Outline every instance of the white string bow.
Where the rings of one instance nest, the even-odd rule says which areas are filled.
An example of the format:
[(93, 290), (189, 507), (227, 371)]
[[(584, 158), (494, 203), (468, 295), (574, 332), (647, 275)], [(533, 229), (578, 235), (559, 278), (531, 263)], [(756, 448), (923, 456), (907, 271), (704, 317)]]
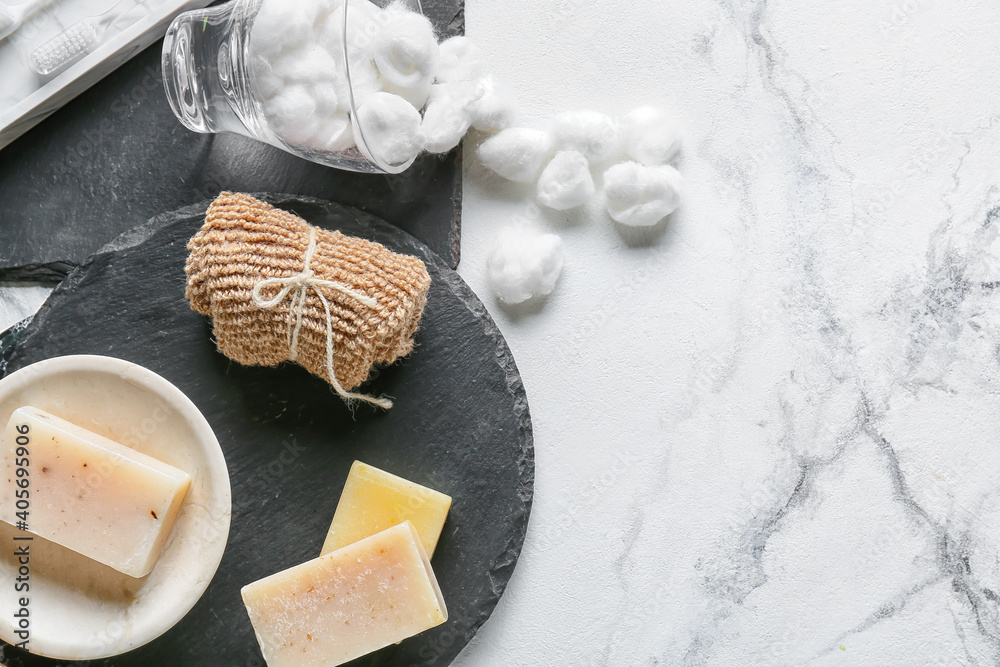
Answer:
[[(302, 272), (293, 276), (282, 278), (275, 277), (262, 280), (255, 285), (252, 291), (252, 299), (255, 305), (263, 309), (272, 309), (281, 303), (295, 290), (289, 310), (287, 341), (290, 360), (297, 360), (298, 344), (307, 294), (310, 289), (320, 298), (325, 310), (327, 327), (326, 340), (326, 368), (329, 382), (341, 397), (347, 400), (360, 400), (387, 409), (391, 408), (393, 404), (390, 399), (383, 397), (378, 398), (360, 393), (346, 391), (339, 383), (334, 370), (334, 353), (332, 323), (332, 317), (329, 303), (322, 290), (331, 289), (353, 298), (364, 305), (373, 308), (378, 305), (375, 299), (346, 287), (337, 282), (316, 278), (315, 273), (309, 266), (316, 247), (316, 227), (311, 227), (308, 247), (305, 254)], [(264, 298), (262, 294), (264, 289), (277, 286), (281, 288), (272, 298)]]

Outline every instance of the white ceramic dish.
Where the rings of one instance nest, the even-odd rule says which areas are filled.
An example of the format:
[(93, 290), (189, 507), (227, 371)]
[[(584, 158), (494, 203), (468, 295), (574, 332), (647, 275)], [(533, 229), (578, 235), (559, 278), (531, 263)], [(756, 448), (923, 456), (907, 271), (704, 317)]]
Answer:
[(14, 409), (24, 405), (36, 406), (186, 471), (192, 476), (191, 485), (170, 535), (151, 574), (137, 580), (36, 536), (30, 543), (30, 593), (16, 592), (17, 563), (14, 537), (27, 534), (0, 522), (0, 639), (18, 644), (14, 616), (20, 596), (29, 597), (30, 633), (28, 648), (32, 653), (60, 659), (97, 659), (118, 655), (153, 640), (176, 624), (198, 601), (217, 570), (227, 542), (231, 513), (231, 490), (226, 462), (214, 433), (195, 405), (178, 389), (158, 375), (133, 363), (109, 357), (83, 355), (58, 357), (30, 365), (0, 380), (0, 422), (5, 425)]

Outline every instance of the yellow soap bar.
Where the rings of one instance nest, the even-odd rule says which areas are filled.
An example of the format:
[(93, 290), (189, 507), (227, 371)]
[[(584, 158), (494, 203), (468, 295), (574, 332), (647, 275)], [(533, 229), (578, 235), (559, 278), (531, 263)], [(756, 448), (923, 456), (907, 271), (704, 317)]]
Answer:
[(190, 476), (181, 470), (36, 408), (23, 407), (14, 411), (3, 434), (0, 503), (0, 520), (54, 542), (133, 577), (143, 577), (151, 571), (169, 534), (190, 483)]
[(251, 584), (242, 588), (242, 596), (265, 660), (269, 667), (305, 667), (338, 665), (409, 637), (447, 621), (447, 610), (436, 579), (416, 531), (409, 521)]
[(427, 554), (432, 558), (452, 501), (451, 497), (355, 460), (346, 482), (321, 553), (325, 554), (408, 520), (412, 522), (420, 536)]

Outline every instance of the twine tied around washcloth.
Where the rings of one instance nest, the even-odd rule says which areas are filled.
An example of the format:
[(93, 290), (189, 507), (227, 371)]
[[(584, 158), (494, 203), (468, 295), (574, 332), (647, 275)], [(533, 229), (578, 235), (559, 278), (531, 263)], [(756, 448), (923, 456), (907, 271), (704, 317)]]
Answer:
[(389, 364), (410, 353), (430, 286), (428, 271), (420, 259), (390, 251), (380, 244), (311, 225), (297, 216), (247, 195), (223, 192), (208, 208), (203, 226), (188, 243), (187, 296), (193, 309), (211, 318), (213, 335), (219, 352), (244, 365), (273, 366), (290, 359), (328, 382), (342, 398), (390, 408), (392, 401), (350, 391), (366, 380), (375, 364)]
[[(299, 274), (286, 278), (266, 278), (257, 283), (252, 290), (251, 296), (254, 304), (263, 309), (272, 309), (284, 300), (294, 290), (298, 290), (292, 298), (292, 304), (289, 310), (287, 339), (288, 343), (288, 358), (293, 361), (297, 360), (299, 335), (302, 326), (303, 314), (308, 290), (312, 289), (321, 301), (325, 309), (327, 324), (326, 351), (326, 364), (327, 380), (344, 400), (360, 400), (389, 410), (393, 404), (391, 400), (385, 397), (376, 398), (365, 394), (345, 391), (337, 379), (333, 362), (334, 356), (332, 318), (329, 302), (322, 292), (323, 288), (332, 289), (351, 297), (371, 308), (377, 307), (377, 301), (365, 295), (350, 289), (337, 282), (315, 278), (315, 272), (309, 267), (316, 244), (316, 228), (312, 226), (310, 230), (309, 243), (304, 258), (303, 269)], [(279, 292), (270, 299), (263, 298), (262, 293), (264, 289), (273, 286), (281, 286)]]

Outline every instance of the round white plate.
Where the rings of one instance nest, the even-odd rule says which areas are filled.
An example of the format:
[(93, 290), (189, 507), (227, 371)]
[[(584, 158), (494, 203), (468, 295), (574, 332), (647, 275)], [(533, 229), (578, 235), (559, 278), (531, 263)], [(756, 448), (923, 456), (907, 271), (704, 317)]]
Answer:
[[(160, 376), (133, 363), (109, 357), (83, 355), (52, 358), (24, 368), (0, 380), (0, 428), (6, 425), (14, 409), (29, 404), (145, 453), (191, 474), (190, 487), (169, 537), (151, 574), (137, 580), (37, 536), (30, 543), (13, 539), (27, 534), (0, 521), (0, 638), (14, 645), (21, 641), (13, 614), (20, 608), (19, 597), (29, 598), (29, 652), (60, 659), (97, 659), (121, 654), (151, 641), (175, 625), (199, 600), (218, 568), (228, 539), (231, 514), (231, 492), (227, 466), (217, 439), (200, 411), (182, 392)], [(29, 592), (15, 591), (18, 568), (15, 545), (30, 544)]]

